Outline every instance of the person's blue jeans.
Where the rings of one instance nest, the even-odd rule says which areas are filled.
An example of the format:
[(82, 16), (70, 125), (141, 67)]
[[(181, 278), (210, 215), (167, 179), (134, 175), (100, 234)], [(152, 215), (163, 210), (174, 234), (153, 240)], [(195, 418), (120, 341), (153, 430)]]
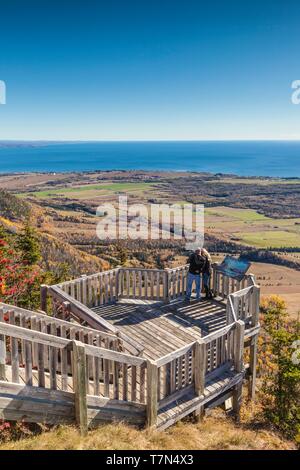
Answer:
[(203, 273), (203, 283), (204, 287), (208, 287), (209, 289), (210, 281), (210, 274), (208, 273)]
[(194, 281), (196, 285), (196, 298), (199, 299), (201, 298), (201, 275), (199, 274), (193, 274), (189, 272), (188, 271), (187, 282), (186, 298), (189, 299), (190, 299)]

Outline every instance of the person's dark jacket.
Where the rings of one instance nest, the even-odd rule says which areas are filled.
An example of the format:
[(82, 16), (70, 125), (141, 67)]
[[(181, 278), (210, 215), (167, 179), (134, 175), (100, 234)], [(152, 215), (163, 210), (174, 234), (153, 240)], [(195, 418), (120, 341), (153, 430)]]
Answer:
[(192, 253), (189, 258), (189, 272), (194, 275), (201, 274), (205, 268), (207, 258), (206, 257), (201, 255), (197, 255), (196, 253)]
[(189, 272), (194, 275), (199, 274), (211, 274), (211, 263), (210, 259), (206, 256), (200, 255), (195, 254), (197, 253), (192, 253), (189, 258)]
[(205, 258), (205, 264), (203, 268), (202, 273), (205, 274), (211, 275), (212, 269), (212, 264), (210, 258), (209, 259), (206, 255)]

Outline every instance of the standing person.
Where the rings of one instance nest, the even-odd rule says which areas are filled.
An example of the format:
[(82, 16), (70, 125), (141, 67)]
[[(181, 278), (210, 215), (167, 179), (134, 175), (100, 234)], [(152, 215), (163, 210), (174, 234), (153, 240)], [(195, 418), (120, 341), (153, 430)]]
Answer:
[(205, 291), (206, 297), (208, 299), (212, 297), (211, 295), (210, 284), (210, 278), (212, 270), (212, 262), (211, 257), (209, 253), (206, 249), (202, 248), (201, 251), (201, 255), (205, 258), (205, 262), (202, 271), (203, 279), (203, 283)]
[(205, 266), (206, 261), (206, 257), (201, 254), (201, 247), (196, 248), (195, 252), (190, 255), (188, 263), (189, 263), (189, 269), (187, 279), (187, 283), (186, 300), (190, 300), (194, 281), (196, 286), (196, 298), (201, 301), (201, 274)]

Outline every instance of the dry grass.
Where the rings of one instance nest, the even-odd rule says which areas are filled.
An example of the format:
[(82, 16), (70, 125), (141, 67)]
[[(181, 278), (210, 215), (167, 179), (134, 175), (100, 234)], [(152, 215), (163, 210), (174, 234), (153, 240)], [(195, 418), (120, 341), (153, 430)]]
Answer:
[(196, 424), (190, 421), (180, 422), (165, 431), (141, 430), (122, 424), (112, 424), (104, 425), (95, 430), (89, 432), (87, 436), (82, 438), (75, 427), (63, 426), (33, 437), (0, 445), (0, 450), (50, 450), (54, 449), (61, 450), (188, 450), (222, 449), (243, 450), (251, 449), (255, 450), (272, 449), (296, 449), (292, 443), (283, 439), (277, 434), (269, 430), (260, 427), (256, 428), (248, 422), (249, 416), (244, 416), (242, 424), (238, 425), (221, 411), (215, 411), (213, 415), (205, 419), (202, 423)]

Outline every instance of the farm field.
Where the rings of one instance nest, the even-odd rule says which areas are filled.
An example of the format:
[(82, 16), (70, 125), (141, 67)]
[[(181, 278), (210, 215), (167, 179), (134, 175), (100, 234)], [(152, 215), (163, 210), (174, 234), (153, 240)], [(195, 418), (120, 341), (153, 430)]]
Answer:
[(219, 206), (212, 208), (206, 208), (205, 213), (205, 224), (207, 231), (223, 238), (228, 238), (236, 242), (260, 248), (281, 248), (296, 247), (300, 246), (300, 218), (286, 218), (276, 219), (263, 215), (254, 210)]
[(289, 314), (294, 318), (297, 318), (298, 313), (300, 313), (300, 271), (285, 267), (272, 264), (262, 263), (252, 263), (251, 270), (256, 277), (258, 283), (261, 287), (261, 293), (263, 297), (275, 294), (283, 298), (286, 302)]

